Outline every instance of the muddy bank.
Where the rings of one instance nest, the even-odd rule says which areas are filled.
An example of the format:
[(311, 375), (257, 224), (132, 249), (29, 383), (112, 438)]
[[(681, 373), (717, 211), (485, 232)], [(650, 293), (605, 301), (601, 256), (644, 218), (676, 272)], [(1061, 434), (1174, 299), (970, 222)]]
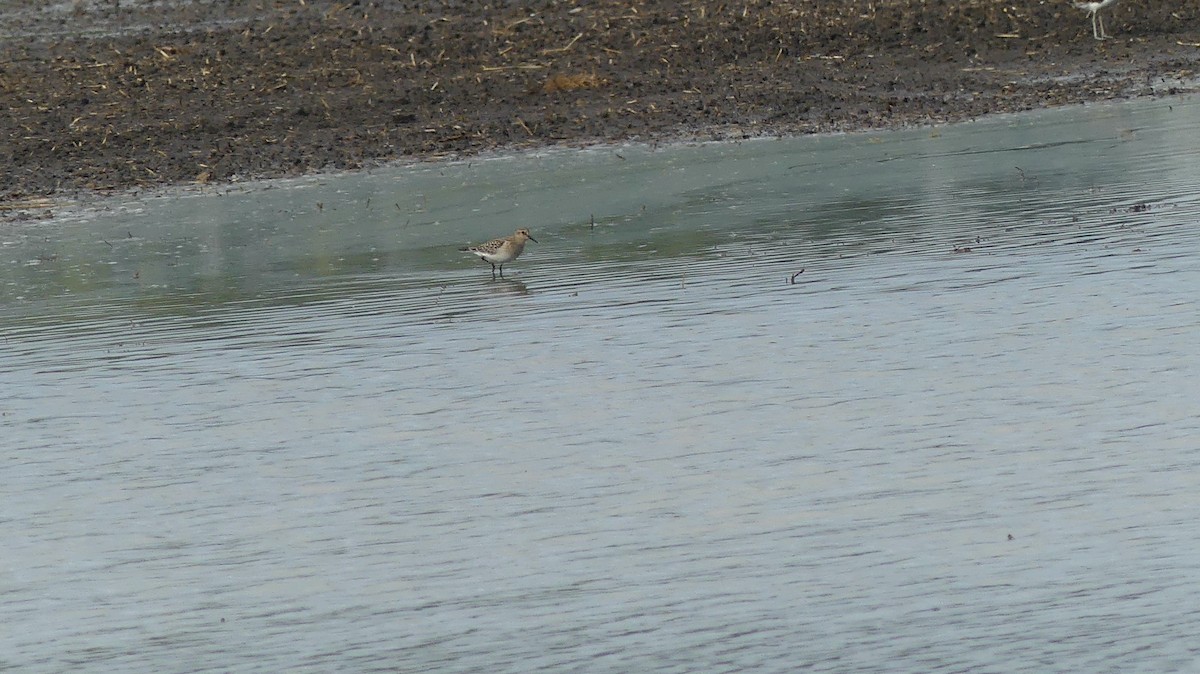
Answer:
[(167, 184), (287, 176), (329, 168), (352, 168), (401, 158), (422, 158), (555, 144), (687, 136), (718, 137), (890, 127), (956, 121), (985, 114), (1103, 99), (1172, 93), (1194, 87), (1200, 54), (1200, 3), (1118, 4), (1104, 16), (1112, 40), (1094, 41), (1087, 15), (1063, 0), (1007, 6), (992, 0), (845, 2), (814, 8), (804, 2), (621, 0), (603, 3), (442, 1), (174, 3), (101, 0), (31, 10), (0, 7), (0, 91), (3, 95), (0, 206), (8, 213), (45, 207), (64, 194)]

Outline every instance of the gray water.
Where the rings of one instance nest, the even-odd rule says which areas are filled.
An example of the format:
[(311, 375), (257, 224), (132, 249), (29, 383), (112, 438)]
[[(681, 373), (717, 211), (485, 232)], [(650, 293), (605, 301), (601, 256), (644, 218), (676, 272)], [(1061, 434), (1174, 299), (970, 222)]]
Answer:
[[(935, 130), (710, 144), (553, 151), (286, 181), (129, 196), (0, 229), (1, 348), (0, 669), (24, 672), (570, 672), (1168, 672), (1200, 668), (1200, 339), (1200, 100), (1169, 99), (999, 118)], [(538, 238), (500, 279), (458, 248), (522, 227)]]

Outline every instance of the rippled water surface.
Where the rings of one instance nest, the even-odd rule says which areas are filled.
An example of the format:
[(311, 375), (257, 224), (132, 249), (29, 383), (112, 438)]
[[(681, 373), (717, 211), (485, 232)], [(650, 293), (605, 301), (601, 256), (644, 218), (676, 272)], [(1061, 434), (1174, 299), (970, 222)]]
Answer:
[[(0, 668), (16, 671), (759, 672), (1171, 672), (1200, 667), (1200, 292), (1200, 102), (1176, 100), (1071, 109), (914, 132), (715, 144), (560, 151), (112, 201), (97, 211), (64, 210), (52, 220), (0, 225), (2, 565)], [(538, 238), (500, 279), (456, 248), (522, 227)]]

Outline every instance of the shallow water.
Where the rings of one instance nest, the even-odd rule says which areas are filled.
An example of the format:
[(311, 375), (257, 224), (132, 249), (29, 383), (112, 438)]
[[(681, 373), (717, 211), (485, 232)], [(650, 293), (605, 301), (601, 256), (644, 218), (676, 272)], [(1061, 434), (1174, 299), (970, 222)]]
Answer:
[[(1200, 101), (1167, 100), (1036, 113), (940, 129), (721, 144), (558, 151), (128, 199), (0, 229), (3, 479), (0, 667), (21, 671), (490, 671), (1153, 672), (1190, 670), (1200, 659), (1196, 635), (1200, 366)], [(495, 281), (488, 267), (455, 249), (525, 226), (539, 239)]]

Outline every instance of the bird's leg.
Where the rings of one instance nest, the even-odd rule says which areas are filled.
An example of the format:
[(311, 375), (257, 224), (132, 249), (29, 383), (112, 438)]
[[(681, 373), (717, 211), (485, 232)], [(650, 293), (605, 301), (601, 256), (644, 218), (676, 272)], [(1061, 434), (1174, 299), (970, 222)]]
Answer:
[(502, 263), (499, 267), (500, 271), (500, 277), (503, 278), (504, 278), (503, 273), (503, 265)]
[(1093, 27), (1093, 31), (1094, 39), (1098, 40), (1102, 39), (1097, 31), (1097, 14), (1094, 10), (1091, 17), (1091, 22)]
[(490, 263), (492, 267), (493, 280), (496, 276), (496, 266), (494, 263)]
[(1102, 16), (1097, 11), (1096, 17), (1100, 30), (1100, 39), (1106, 39), (1109, 37), (1106, 33), (1103, 23)]

